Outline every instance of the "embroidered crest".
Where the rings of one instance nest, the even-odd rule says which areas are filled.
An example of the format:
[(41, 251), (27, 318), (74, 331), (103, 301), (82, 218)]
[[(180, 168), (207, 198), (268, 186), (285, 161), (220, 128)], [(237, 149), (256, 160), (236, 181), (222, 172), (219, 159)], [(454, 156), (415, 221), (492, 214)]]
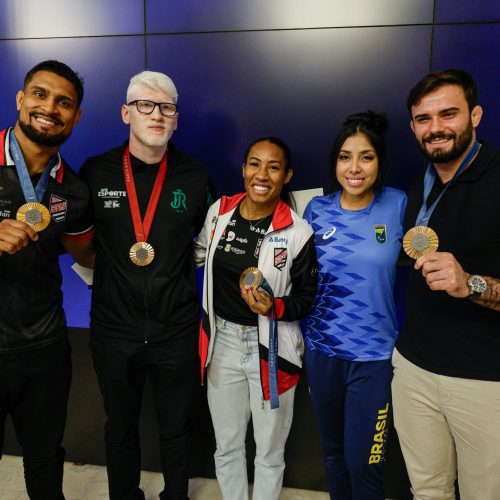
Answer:
[(381, 244), (386, 243), (387, 239), (386, 225), (384, 224), (375, 224), (374, 227), (376, 241)]
[(49, 204), (49, 211), (52, 217), (55, 222), (60, 222), (65, 220), (67, 211), (68, 204), (66, 200), (55, 195), (51, 193)]
[(274, 248), (274, 267), (275, 267), (280, 270), (286, 265), (287, 259), (287, 248)]

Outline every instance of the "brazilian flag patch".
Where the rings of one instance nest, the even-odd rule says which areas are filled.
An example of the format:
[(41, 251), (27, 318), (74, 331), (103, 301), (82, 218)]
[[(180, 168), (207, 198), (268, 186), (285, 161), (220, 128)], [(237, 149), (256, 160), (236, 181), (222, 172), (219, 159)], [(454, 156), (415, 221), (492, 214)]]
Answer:
[(385, 224), (376, 224), (374, 225), (375, 237), (377, 242), (382, 244), (386, 243), (387, 239), (387, 235), (386, 226)]

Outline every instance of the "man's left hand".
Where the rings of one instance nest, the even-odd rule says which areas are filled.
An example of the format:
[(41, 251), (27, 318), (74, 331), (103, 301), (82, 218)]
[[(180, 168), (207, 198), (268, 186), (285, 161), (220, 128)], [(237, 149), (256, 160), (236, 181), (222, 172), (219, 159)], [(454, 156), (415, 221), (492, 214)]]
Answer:
[(468, 275), (451, 253), (443, 252), (431, 252), (419, 258), (413, 267), (418, 270), (421, 269), (423, 275), (431, 290), (439, 290), (446, 291), (450, 296), (458, 298), (464, 298), (471, 294), (467, 283)]

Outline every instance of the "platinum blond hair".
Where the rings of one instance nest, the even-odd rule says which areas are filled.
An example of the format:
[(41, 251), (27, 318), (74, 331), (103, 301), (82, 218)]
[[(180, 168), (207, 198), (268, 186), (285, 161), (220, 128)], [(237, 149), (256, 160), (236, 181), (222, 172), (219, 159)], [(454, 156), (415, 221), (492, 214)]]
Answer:
[(177, 104), (178, 95), (177, 90), (172, 80), (166, 75), (160, 72), (148, 71), (143, 71), (133, 76), (130, 81), (127, 90), (127, 102), (130, 102), (131, 96), (136, 88), (144, 86), (153, 89), (159, 89), (173, 98), (175, 104)]

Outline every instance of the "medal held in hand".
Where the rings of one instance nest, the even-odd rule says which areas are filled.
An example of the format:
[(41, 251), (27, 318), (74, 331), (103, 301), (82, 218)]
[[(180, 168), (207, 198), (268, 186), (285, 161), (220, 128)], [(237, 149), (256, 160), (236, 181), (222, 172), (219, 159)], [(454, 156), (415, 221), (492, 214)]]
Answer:
[(459, 175), (469, 166), (478, 152), (481, 144), (476, 140), (469, 149), (457, 170), (450, 181), (449, 181), (430, 207), (427, 206), (427, 201), (435, 182), (436, 174), (432, 164), (428, 164), (424, 178), (423, 202), (416, 219), (416, 225), (405, 233), (403, 240), (403, 247), (408, 256), (414, 259), (417, 259), (431, 252), (437, 251), (439, 243), (439, 239), (435, 231), (429, 227), (427, 225), (434, 210), (440, 200), (450, 186), (454, 184)]
[(141, 219), (134, 179), (130, 161), (129, 147), (127, 146), (123, 154), (122, 161), (126, 188), (137, 242), (132, 245), (129, 251), (129, 256), (132, 263), (138, 266), (147, 266), (153, 261), (155, 254), (153, 246), (147, 240), (159, 199), (167, 170), (167, 152), (162, 158), (145, 215), (144, 221)]
[(426, 254), (438, 250), (439, 241), (438, 237), (434, 230), (426, 226), (415, 226), (405, 233), (403, 240), (403, 247), (407, 255), (413, 259), (417, 259)]
[(13, 130), (11, 129), (9, 133), (9, 144), (11, 153), (14, 160), (20, 183), (26, 203), (20, 206), (16, 214), (16, 219), (29, 225), (37, 232), (40, 232), (47, 228), (50, 222), (50, 214), (48, 209), (41, 203), (45, 193), (51, 171), (58, 159), (57, 155), (49, 161), (35, 187), (33, 186), (26, 164), (22, 155)]
[(29, 225), (37, 232), (40, 232), (47, 228), (50, 222), (50, 214), (47, 208), (43, 204), (36, 202), (30, 202), (22, 205), (18, 210), (16, 214), (16, 219)]
[(252, 288), (257, 289), (261, 286), (263, 278), (262, 272), (258, 268), (254, 267), (250, 267), (245, 269), (241, 275), (239, 281), (241, 289), (242, 288), (248, 289)]
[(242, 272), (239, 281), (240, 287), (248, 290), (251, 288), (256, 289), (261, 288), (271, 297), (272, 303), (269, 320), (268, 349), (268, 374), (269, 380), (270, 402), (271, 409), (279, 408), (278, 377), (277, 373), (278, 371), (278, 324), (274, 307), (274, 294), (272, 289), (268, 282), (264, 277), (261, 271), (255, 267), (249, 267)]

